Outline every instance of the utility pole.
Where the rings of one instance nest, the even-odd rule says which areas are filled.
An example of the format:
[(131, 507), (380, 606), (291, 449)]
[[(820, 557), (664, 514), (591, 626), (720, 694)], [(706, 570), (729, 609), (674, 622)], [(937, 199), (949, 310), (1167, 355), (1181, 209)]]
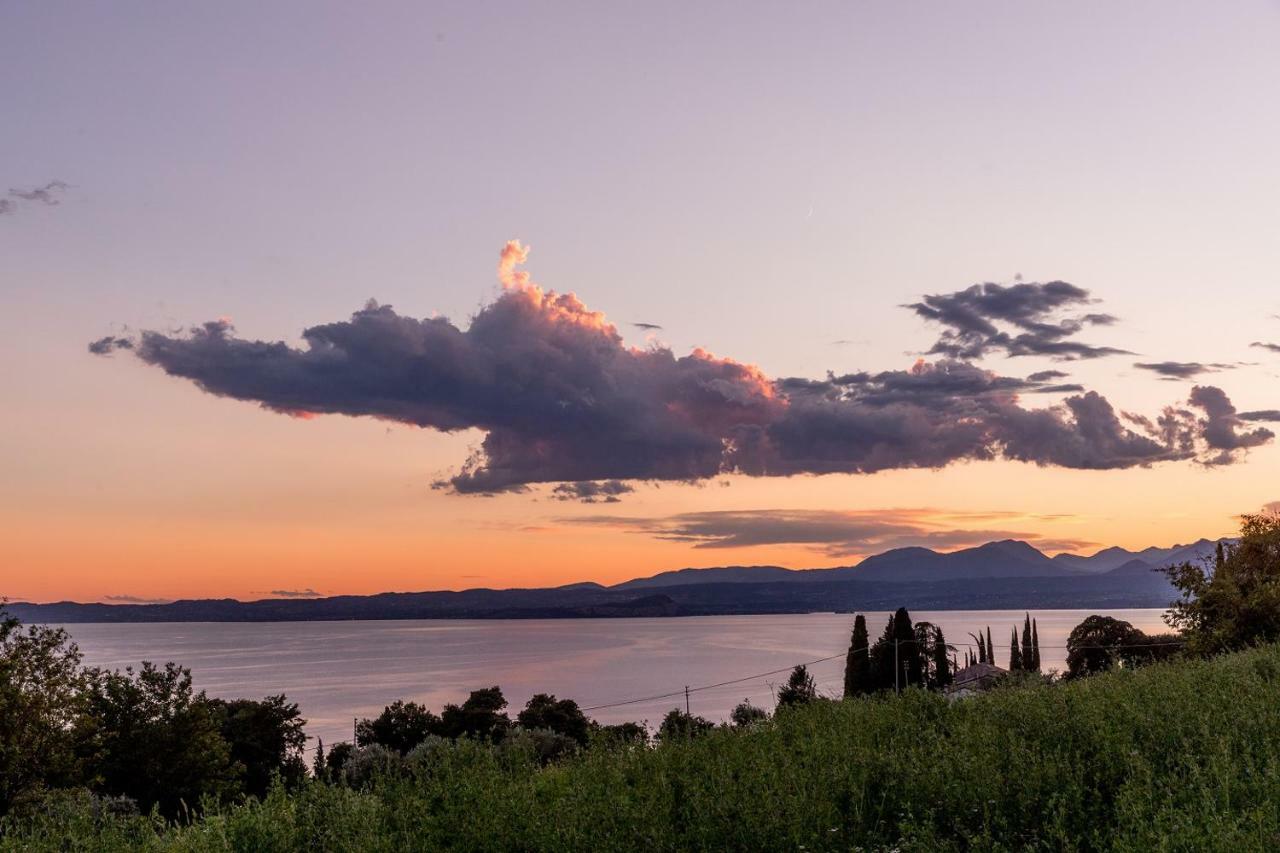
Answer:
[(895, 665), (895, 693), (900, 694), (901, 690), (899, 679), (900, 668), (899, 663), (899, 641), (896, 637), (894, 640)]
[(687, 684), (684, 688), (685, 697), (686, 701), (686, 716), (690, 716), (690, 709), (689, 688)]

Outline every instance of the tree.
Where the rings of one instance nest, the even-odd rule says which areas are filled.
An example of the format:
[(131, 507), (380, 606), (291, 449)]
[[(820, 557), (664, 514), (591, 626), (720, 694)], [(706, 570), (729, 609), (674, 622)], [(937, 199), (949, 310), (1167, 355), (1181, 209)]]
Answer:
[(82, 712), (84, 678), (79, 650), (64, 630), (35, 625), (23, 629), (17, 619), (8, 616), (0, 605), (0, 817), (7, 813), (17, 799), (43, 785), (69, 784), (78, 776), (78, 763), (73, 747), (73, 726)]
[(895, 615), (891, 615), (881, 636), (871, 648), (869, 656), (871, 688), (875, 690), (894, 689), (898, 663), (895, 657), (895, 638), (896, 620)]
[(1016, 672), (1021, 671), (1023, 667), (1021, 654), (1016, 627), (1011, 630), (1011, 640), (1009, 670), (1011, 672)]
[(1033, 668), (1035, 672), (1041, 672), (1041, 656), (1040, 645), (1038, 637), (1038, 628), (1036, 620), (1032, 619), (1032, 626)]
[(987, 626), (986, 630), (987, 662), (994, 665), (997, 663), (995, 655), (995, 647), (992, 641), (992, 638), (990, 626)]
[(787, 683), (778, 693), (778, 708), (803, 705), (811, 702), (818, 697), (813, 677), (808, 673), (806, 665), (799, 665), (792, 670)]
[(301, 717), (297, 703), (289, 703), (283, 695), (274, 695), (259, 701), (244, 699), (227, 701), (215, 699), (208, 702), (220, 719), (220, 731), (229, 746), (231, 759), (242, 766), (241, 777), (245, 793), (261, 798), (266, 796), (274, 776), (279, 776), (287, 786), (296, 787), (305, 776), (307, 770), (301, 756), (306, 743), (305, 727), (306, 721)]
[(731, 713), (730, 720), (735, 727), (742, 728), (767, 720), (769, 716), (767, 711), (752, 704), (745, 698), (742, 703), (736, 706)]
[(977, 649), (977, 656), (973, 663), (987, 663), (987, 656), (985, 638), (981, 632), (976, 636), (970, 631), (969, 636), (974, 639)]
[(92, 671), (88, 684), (84, 738), (81, 744), (95, 788), (114, 795), (125, 795), (135, 800), (144, 813), (157, 806), (162, 814), (171, 819), (197, 809), (203, 796), (227, 799), (238, 792), (238, 768), (231, 759), (230, 748), (220, 729), (220, 716), (202, 692), (193, 691), (190, 671), (171, 662), (160, 668), (146, 661), (140, 670), (119, 672)]
[(352, 743), (343, 741), (335, 744), (330, 749), (325, 762), (325, 768), (328, 779), (332, 781), (341, 781), (343, 777), (343, 772), (346, 766), (358, 749)]
[(935, 626), (933, 631), (932, 662), (930, 677), (930, 685), (937, 689), (944, 689), (952, 683), (952, 660), (949, 654), (955, 650), (947, 644), (941, 627)]
[(385, 707), (382, 713), (374, 719), (362, 719), (357, 723), (355, 733), (357, 747), (362, 747), (377, 744), (405, 755), (429, 735), (442, 733), (442, 719), (425, 707), (413, 702), (396, 701)]
[(1102, 615), (1090, 615), (1072, 630), (1067, 640), (1069, 677), (1078, 677), (1102, 672), (1123, 661), (1125, 647), (1143, 643), (1146, 638), (1144, 634), (1129, 622)]
[(1024, 623), (1021, 640), (1022, 648), (1021, 660), (1022, 668), (1027, 671), (1036, 672), (1039, 668), (1036, 658), (1033, 641), (1031, 620), (1028, 612), (1024, 617)]
[(315, 754), (313, 757), (312, 772), (313, 777), (318, 781), (328, 781), (328, 768), (326, 762), (326, 757), (322, 739), (317, 738), (317, 746)]
[(887, 689), (904, 688), (911, 685), (924, 685), (928, 648), (918, 640), (909, 612), (904, 608), (899, 608), (890, 618), (884, 634), (872, 649), (872, 679), (877, 689)]
[(865, 617), (859, 613), (855, 618), (850, 647), (846, 657), (843, 696), (848, 697), (869, 693), (873, 689), (870, 680), (870, 644)]
[(545, 729), (571, 738), (584, 747), (588, 741), (589, 722), (575, 701), (570, 699), (558, 700), (554, 695), (536, 694), (528, 702), (525, 708), (517, 716), (517, 721), (524, 729)]
[(1184, 636), (1188, 653), (1203, 655), (1242, 648), (1249, 645), (1280, 640), (1280, 512), (1242, 516), (1240, 539), (1233, 545), (1218, 544), (1213, 565), (1185, 562), (1163, 570), (1181, 594), (1166, 616), (1167, 623)]
[(444, 707), (441, 716), (441, 727), (443, 736), (453, 738), (467, 736), (494, 742), (500, 741), (510, 726), (510, 720), (503, 710), (508, 705), (498, 685), (488, 688), (473, 691), (463, 705), (449, 704)]
[(592, 722), (593, 731), (598, 732), (599, 738), (608, 744), (646, 746), (649, 741), (649, 734), (645, 725), (634, 722), (628, 722), (601, 726)]
[(701, 717), (673, 708), (664, 718), (659, 728), (658, 735), (659, 741), (665, 743), (677, 740), (686, 740), (703, 735), (713, 730), (715, 726), (712, 722)]

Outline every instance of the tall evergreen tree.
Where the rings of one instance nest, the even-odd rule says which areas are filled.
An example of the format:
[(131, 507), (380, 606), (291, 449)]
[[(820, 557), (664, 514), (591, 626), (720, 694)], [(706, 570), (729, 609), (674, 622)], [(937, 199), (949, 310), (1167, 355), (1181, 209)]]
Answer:
[(1040, 646), (1038, 638), (1038, 630), (1036, 620), (1032, 619), (1032, 626), (1033, 665), (1035, 672), (1041, 672), (1041, 657)]
[(894, 640), (895, 618), (891, 614), (881, 636), (873, 646), (870, 653), (870, 686), (872, 690), (880, 690), (893, 689), (895, 685), (895, 657)]
[(865, 618), (861, 613), (855, 616), (850, 648), (847, 654), (844, 678), (844, 697), (866, 694), (872, 690), (870, 679), (870, 657), (869, 638)]
[(984, 637), (980, 631), (977, 637), (970, 632), (970, 636), (974, 638), (977, 647), (976, 656), (974, 663), (987, 663), (986, 647)]
[(941, 627), (935, 627), (933, 633), (933, 687), (940, 689), (947, 687), (952, 683), (952, 662), (948, 654), (949, 650)]
[(898, 644), (898, 663), (900, 683), (904, 687), (912, 685), (924, 686), (925, 664), (928, 651), (924, 644), (918, 641), (910, 615), (906, 608), (902, 607), (894, 613), (894, 637)]
[(1019, 644), (1016, 627), (1011, 629), (1011, 640), (1009, 670), (1015, 672), (1022, 670), (1022, 656)]
[(323, 781), (328, 778), (325, 754), (322, 739), (318, 739), (316, 752), (313, 763), (313, 777), (319, 781)]
[(1021, 657), (1023, 669), (1029, 671), (1036, 671), (1033, 665), (1034, 655), (1032, 644), (1031, 627), (1029, 613), (1024, 614), (1024, 624), (1021, 639), (1021, 647), (1022, 653)]
[(993, 642), (990, 627), (987, 626), (986, 632), (988, 664), (998, 665), (995, 654), (995, 646)]

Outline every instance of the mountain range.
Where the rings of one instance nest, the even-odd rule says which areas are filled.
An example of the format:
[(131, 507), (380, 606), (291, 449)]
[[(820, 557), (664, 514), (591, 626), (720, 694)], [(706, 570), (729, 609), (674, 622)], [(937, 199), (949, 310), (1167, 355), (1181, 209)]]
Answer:
[(934, 610), (1164, 607), (1177, 597), (1160, 567), (1211, 557), (1220, 540), (1200, 539), (1192, 544), (1132, 551), (1113, 546), (1091, 555), (1059, 554), (1051, 558), (1023, 540), (1004, 540), (946, 553), (919, 547), (898, 548), (869, 557), (852, 566), (806, 569), (771, 566), (736, 566), (678, 569), (609, 586), (588, 582), (543, 589), (479, 589), (247, 601), (228, 599), (193, 599), (162, 604), (36, 603), (10, 602), (6, 609), (28, 622), (287, 621), (369, 619), (466, 618), (581, 618), (802, 612), (909, 607)]

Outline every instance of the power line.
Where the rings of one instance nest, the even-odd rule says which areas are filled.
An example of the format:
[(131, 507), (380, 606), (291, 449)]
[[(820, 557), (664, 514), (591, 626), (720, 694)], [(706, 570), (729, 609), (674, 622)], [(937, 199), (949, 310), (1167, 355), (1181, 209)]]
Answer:
[[(710, 684), (684, 688), (667, 693), (612, 702), (581, 708), (583, 712), (594, 711), (646, 703), (741, 683), (793, 670), (797, 666), (810, 666), (835, 660), (856, 651), (871, 651), (871, 646), (849, 650), (833, 655), (760, 673)], [(1079, 645), (1075, 646), (1039, 645), (1035, 648), (1055, 650), (1104, 650), (1118, 652), (1130, 649), (1185, 645), (1185, 641), (1177, 640), (1152, 643), (1132, 643), (1105, 645)], [(992, 643), (990, 649), (1011, 650), (1013, 645)], [(947, 646), (962, 647), (972, 650), (977, 648), (976, 644), (969, 643), (953, 644)], [(903, 644), (918, 644), (916, 639), (898, 641)]]

